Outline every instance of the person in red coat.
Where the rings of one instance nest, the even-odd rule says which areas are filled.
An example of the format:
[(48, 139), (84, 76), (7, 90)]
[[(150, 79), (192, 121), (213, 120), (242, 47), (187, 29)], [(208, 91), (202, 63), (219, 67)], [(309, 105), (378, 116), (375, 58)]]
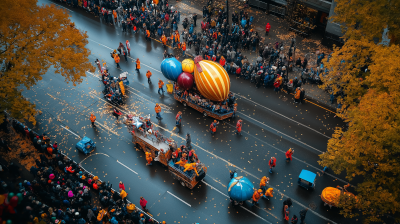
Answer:
[(125, 190), (125, 187), (122, 181), (120, 181), (119, 184), (119, 189)]
[(269, 171), (272, 175), (272, 168), (276, 166), (276, 158), (275, 157), (271, 157), (271, 159), (269, 161), (269, 165), (270, 167)]
[(239, 119), (236, 125), (236, 134), (243, 135), (241, 134), (242, 128), (242, 121), (243, 120)]
[(269, 32), (271, 27), (269, 23), (267, 23), (266, 27), (266, 31), (265, 35), (268, 36)]
[(147, 200), (146, 200), (142, 197), (140, 197), (140, 204), (142, 208), (142, 210), (146, 211), (144, 210), (146, 210)]
[(286, 162), (292, 161), (292, 156), (294, 152), (294, 150), (290, 148), (285, 154), (286, 158)]

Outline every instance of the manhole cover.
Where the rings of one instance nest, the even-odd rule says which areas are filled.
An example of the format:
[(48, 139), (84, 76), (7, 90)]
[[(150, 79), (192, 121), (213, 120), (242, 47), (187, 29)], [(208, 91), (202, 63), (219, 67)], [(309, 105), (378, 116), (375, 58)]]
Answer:
[(309, 207), (311, 210), (315, 210), (317, 206), (315, 206), (317, 205), (313, 202), (309, 204)]

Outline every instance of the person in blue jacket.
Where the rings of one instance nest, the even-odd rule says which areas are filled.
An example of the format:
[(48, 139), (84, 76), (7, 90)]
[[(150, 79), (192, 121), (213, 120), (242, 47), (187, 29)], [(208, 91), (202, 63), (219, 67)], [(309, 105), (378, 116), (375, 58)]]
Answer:
[(247, 22), (244, 16), (241, 21), (241, 25), (243, 29), (246, 25), (247, 23)]

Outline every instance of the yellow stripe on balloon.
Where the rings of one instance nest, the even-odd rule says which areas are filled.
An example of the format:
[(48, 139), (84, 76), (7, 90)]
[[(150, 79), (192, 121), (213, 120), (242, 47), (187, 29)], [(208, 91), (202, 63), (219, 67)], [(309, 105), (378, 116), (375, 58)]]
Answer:
[[(215, 73), (212, 72), (212, 70), (216, 72), (219, 72), (215, 70), (214, 70), (212, 66), (213, 65), (211, 65), (205, 61), (204, 62), (202, 61), (201, 65), (204, 70), (208, 72), (209, 76), (212, 80), (212, 84), (208, 79), (206, 79), (210, 86), (211, 84), (212, 88), (212, 89), (216, 96), (217, 95), (220, 99), (223, 95), (223, 93), (222, 95), (219, 87), (221, 86), (219, 84), (218, 86), (218, 81), (214, 76)], [(216, 89), (218, 91), (218, 95), (216, 94), (214, 90)]]
[[(197, 71), (197, 68), (195, 71), (195, 80), (198, 88), (201, 93), (208, 99), (212, 98), (214, 97), (210, 97), (209, 93), (203, 79), (202, 78), (203, 75)], [(201, 66), (200, 63), (199, 65)], [(196, 80), (197, 79), (198, 77), (198, 80)]]
[[(224, 74), (225, 72), (225, 70), (220, 68), (222, 66), (216, 63), (217, 62), (209, 61), (211, 67), (216, 73), (217, 74)], [(220, 94), (220, 98), (226, 98), (225, 93), (226, 95), (226, 87), (225, 83), (226, 79), (224, 80), (221, 79), (225, 79), (220, 75), (218, 78), (218, 80), (220, 83), (223, 90), (222, 94)], [(220, 89), (219, 87), (218, 89)]]

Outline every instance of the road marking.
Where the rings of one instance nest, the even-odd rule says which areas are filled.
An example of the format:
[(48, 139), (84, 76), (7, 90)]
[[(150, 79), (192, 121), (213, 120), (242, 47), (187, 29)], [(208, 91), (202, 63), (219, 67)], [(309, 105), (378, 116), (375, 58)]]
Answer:
[(132, 172), (138, 175), (138, 173), (130, 168), (124, 164), (117, 160), (117, 162)]
[[(222, 195), (228, 198), (230, 198), (230, 197), (217, 189), (203, 180), (200, 181), (205, 184), (211, 188), (212, 189), (216, 191)], [(253, 215), (268, 223), (273, 224), (270, 222), (258, 215), (253, 212), (242, 206), (239, 206), (242, 208)], [(275, 218), (277, 218), (276, 216)]]
[(60, 126), (72, 134), (78, 137), (79, 138), (81, 138), (79, 135), (71, 131), (62, 125), (60, 125)]
[(79, 164), (80, 164), (90, 157), (96, 155), (104, 155), (108, 157), (110, 157), (110, 156), (104, 153), (95, 153), (91, 154), (79, 162)]
[(301, 141), (286, 134), (271, 127), (245, 114), (241, 112), (236, 112), (239, 113), (248, 118), (254, 121), (271, 129), (285, 136), (302, 144), (320, 153), (320, 154), (324, 153), (324, 152), (313, 147)]
[(190, 207), (191, 207), (191, 205), (178, 197), (170, 192), (168, 190), (167, 193), (168, 193), (172, 196), (176, 198)]
[(255, 104), (264, 108), (287, 119), (309, 129), (329, 139), (332, 138), (328, 136), (308, 126), (303, 124), (288, 117), (271, 109), (260, 104), (245, 97), (239, 94), (235, 93), (234, 94), (242, 98)]

